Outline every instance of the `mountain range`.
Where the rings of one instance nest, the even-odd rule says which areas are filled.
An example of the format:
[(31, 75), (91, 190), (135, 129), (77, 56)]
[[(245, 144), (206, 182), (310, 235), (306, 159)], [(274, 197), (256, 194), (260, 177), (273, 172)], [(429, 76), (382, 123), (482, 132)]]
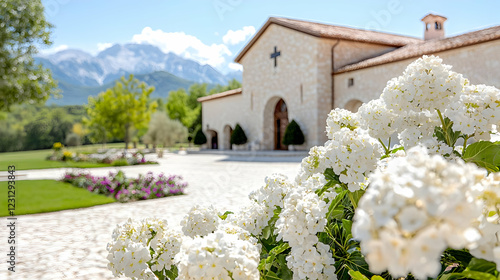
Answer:
[(62, 91), (63, 99), (51, 99), (47, 102), (62, 105), (78, 105), (85, 104), (89, 95), (95, 95), (114, 85), (116, 80), (125, 75), (134, 74), (136, 78), (156, 88), (153, 97), (167, 97), (169, 91), (181, 88), (187, 88), (194, 83), (207, 83), (212, 85), (219, 84), (225, 85), (230, 80), (234, 78), (241, 81), (242, 71), (235, 71), (224, 75), (209, 65), (202, 65), (195, 61), (183, 58), (173, 53), (164, 53), (157, 47), (145, 44), (115, 44), (94, 56), (86, 52), (74, 49), (67, 49), (52, 54), (35, 57), (36, 61), (52, 71), (53, 78), (58, 81), (59, 87)]

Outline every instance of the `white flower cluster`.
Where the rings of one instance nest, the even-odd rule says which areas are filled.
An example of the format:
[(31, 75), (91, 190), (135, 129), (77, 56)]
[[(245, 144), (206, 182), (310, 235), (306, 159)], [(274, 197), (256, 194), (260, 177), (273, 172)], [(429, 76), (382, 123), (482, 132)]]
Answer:
[(191, 237), (200, 236), (204, 236), (215, 231), (220, 221), (217, 210), (212, 206), (207, 207), (203, 207), (199, 205), (194, 205), (190, 210), (181, 222), (182, 230), (184, 234)]
[(419, 279), (436, 276), (441, 269), (440, 260), (441, 253), (448, 247), (459, 249), (469, 246), (481, 238), (480, 232), (472, 225), (482, 214), (482, 204), (476, 198), (480, 193), (481, 179), (485, 177), (485, 172), (472, 164), (466, 164), (462, 161), (451, 162), (438, 155), (429, 156), (426, 148), (417, 146), (407, 151), (407, 157), (395, 157), (389, 163), (385, 171), (376, 170), (370, 177), (371, 181), (370, 186), (359, 202), (354, 218), (353, 237), (361, 241), (361, 248), (370, 266), (370, 270), (376, 274), (387, 270), (395, 277), (405, 276), (410, 272)]
[(294, 279), (336, 279), (335, 273), (334, 260), (328, 246), (318, 241), (317, 233), (323, 231), (327, 223), (326, 216), (328, 209), (328, 204), (314, 192), (302, 187), (297, 186), (297, 188), (288, 193), (284, 202), (284, 207), (277, 222), (275, 231), (277, 235), (277, 240), (283, 240), (288, 242), (291, 247), (290, 255), (286, 258), (288, 267), (294, 272)]
[(481, 239), (471, 246), (470, 253), (476, 257), (485, 259), (496, 263), (497, 267), (497, 270), (500, 270), (500, 172), (492, 173), (481, 181), (481, 194), (478, 198), (484, 203), (483, 216), (478, 221), (477, 227), (481, 233), (482, 237)]
[(284, 206), (283, 201), (286, 195), (293, 186), (289, 181), (287, 177), (281, 174), (274, 174), (265, 178), (266, 185), (248, 195), (252, 202), (251, 205), (243, 208), (235, 214), (228, 216), (227, 221), (244, 229), (256, 236), (261, 235), (263, 228), (267, 226), (269, 221), (274, 215), (274, 211), (278, 205), (278, 207), (283, 208)]
[(359, 110), (361, 127), (366, 128), (372, 137), (380, 139), (389, 139), (395, 132), (406, 150), (421, 143), (437, 153), (448, 154), (452, 152), (451, 148), (437, 141), (433, 136), (435, 127), (442, 124), (437, 110), (443, 113), (448, 109), (450, 104), (459, 100), (468, 81), (460, 74), (450, 71), (451, 66), (443, 65), (440, 58), (433, 56), (424, 56), (408, 66), (402, 75), (389, 81), (380, 98), (362, 105)]
[[(140, 221), (134, 221), (130, 219), (126, 223), (117, 226), (113, 233), (113, 241), (107, 245), (108, 254), (107, 258), (109, 262), (108, 267), (116, 277), (123, 275), (131, 278), (148, 279), (157, 279), (150, 267), (148, 263), (152, 258), (150, 254), (150, 248), (156, 251), (160, 252), (162, 247), (169, 250), (168, 254), (155, 255), (154, 263), (157, 264), (154, 268), (160, 270), (166, 267), (173, 265), (172, 258), (180, 250), (180, 238), (167, 229), (167, 223), (165, 220), (153, 219), (144, 219)], [(166, 243), (170, 245), (163, 245)]]
[[(203, 236), (198, 235), (186, 236), (178, 232), (168, 229), (166, 220), (146, 219), (137, 222), (130, 219), (126, 223), (117, 226), (113, 233), (113, 241), (108, 244), (108, 267), (115, 276), (124, 276), (136, 279), (158, 279), (154, 272), (164, 274), (164, 270), (172, 270), (176, 265), (179, 274), (177, 279), (259, 279), (258, 264), (260, 260), (260, 246), (257, 239), (246, 230), (228, 223), (220, 223), (213, 233), (209, 233)], [(191, 213), (196, 215), (196, 210)]]
[(453, 129), (468, 135), (473, 135), (474, 139), (479, 140), (491, 140), (491, 136), (490, 132), (494, 131), (494, 126), (498, 126), (500, 123), (500, 90), (494, 87), (482, 85), (472, 85), (464, 87), (464, 91), (460, 98), (451, 103), (445, 114), (453, 121)]
[(259, 279), (259, 270), (257, 269), (260, 258), (260, 250), (256, 244), (248, 240), (240, 239), (242, 230), (238, 230), (235, 235), (232, 231), (225, 230), (216, 230), (215, 232), (203, 237), (187, 238), (183, 241), (180, 252), (176, 258), (178, 266), (179, 279), (226, 279), (230, 280), (247, 279)]
[(311, 149), (309, 157), (304, 158), (301, 165), (301, 170), (298, 175), (296, 180), (299, 184), (307, 179), (315, 173), (322, 173), (328, 168), (332, 168), (335, 174), (340, 176), (339, 180), (347, 185), (349, 190), (353, 191), (363, 188), (367, 185), (367, 175), (376, 167), (378, 158), (381, 156), (381, 146), (378, 141), (369, 135), (365, 129), (359, 128), (360, 122), (359, 115), (343, 109), (334, 109), (329, 115), (327, 122), (327, 134), (330, 140), (326, 142), (323, 147), (315, 147)]

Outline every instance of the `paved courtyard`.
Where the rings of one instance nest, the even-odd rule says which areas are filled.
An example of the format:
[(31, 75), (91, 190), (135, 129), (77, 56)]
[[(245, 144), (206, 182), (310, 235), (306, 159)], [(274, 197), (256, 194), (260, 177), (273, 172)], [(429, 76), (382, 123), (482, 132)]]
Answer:
[[(219, 154), (191, 154), (185, 155), (167, 154), (164, 158), (158, 160), (161, 164), (155, 165), (119, 168), (129, 176), (133, 177), (140, 173), (150, 172), (182, 175), (189, 184), (185, 195), (123, 204), (116, 203), (88, 208), (33, 215), (18, 216), (16, 229), (17, 241), (17, 260), (15, 273), (7, 273), (4, 253), (7, 249), (7, 219), (2, 217), (3, 224), (0, 228), (2, 260), (0, 279), (115, 279), (111, 272), (107, 270), (106, 245), (110, 240), (112, 232), (116, 224), (126, 221), (130, 217), (136, 219), (147, 217), (155, 217), (166, 218), (172, 227), (179, 228), (179, 222), (194, 204), (208, 205), (212, 204), (223, 210), (234, 210), (248, 203), (247, 194), (263, 185), (265, 176), (275, 173), (282, 173), (293, 179), (298, 170), (302, 156), (284, 157), (252, 156), (248, 157), (230, 156)], [(64, 169), (17, 171), (25, 179), (59, 179), (64, 173)], [(117, 168), (90, 169), (93, 174), (103, 175)]]

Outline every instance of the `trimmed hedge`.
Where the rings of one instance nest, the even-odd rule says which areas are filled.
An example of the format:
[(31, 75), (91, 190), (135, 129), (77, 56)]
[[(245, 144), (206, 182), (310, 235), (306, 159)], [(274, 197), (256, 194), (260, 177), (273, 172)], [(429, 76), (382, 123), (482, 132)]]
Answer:
[(239, 124), (236, 124), (236, 126), (231, 135), (230, 143), (233, 144), (237, 145), (241, 145), (247, 143), (247, 139), (248, 140), (245, 133)]
[(195, 135), (194, 140), (194, 144), (199, 145), (201, 145), (207, 143), (207, 139), (205, 135), (202, 130), (203, 129), (198, 129)]
[(304, 143), (305, 142), (305, 138), (303, 133), (300, 127), (296, 121), (292, 120), (288, 125), (285, 130), (284, 138), (283, 139), (283, 144), (286, 145), (300, 145)]

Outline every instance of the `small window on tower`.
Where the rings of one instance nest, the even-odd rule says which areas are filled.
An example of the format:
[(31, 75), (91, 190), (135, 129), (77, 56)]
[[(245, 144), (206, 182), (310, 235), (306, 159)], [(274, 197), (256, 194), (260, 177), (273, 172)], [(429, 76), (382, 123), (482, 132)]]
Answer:
[(353, 78), (349, 78), (348, 81), (348, 87), (350, 87), (354, 86), (354, 79)]
[(441, 23), (437, 22), (435, 22), (435, 29), (437, 30), (441, 30)]
[(426, 25), (426, 30), (429, 30), (430, 24), (428, 22)]

